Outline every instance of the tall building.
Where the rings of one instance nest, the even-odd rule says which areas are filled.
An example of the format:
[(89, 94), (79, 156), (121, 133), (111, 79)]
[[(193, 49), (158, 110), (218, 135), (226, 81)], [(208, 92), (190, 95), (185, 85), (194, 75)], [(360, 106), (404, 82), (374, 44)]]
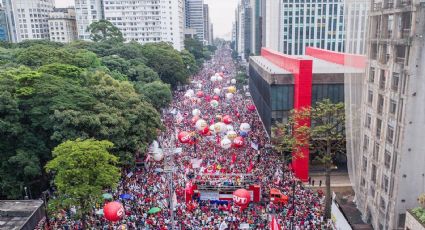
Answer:
[(147, 0), (143, 1), (117, 0), (93, 0), (89, 1), (81, 0), (76, 0), (75, 4), (78, 34), (79, 39), (90, 40), (90, 34), (86, 28), (93, 22), (103, 19), (108, 20), (122, 32), (124, 38), (127, 42), (132, 41), (136, 41), (142, 44), (153, 42), (168, 42), (172, 43), (175, 49), (180, 50), (184, 48), (184, 25), (185, 21), (184, 14), (184, 0)]
[(10, 36), (12, 42), (20, 42), (24, 40), (31, 39), (49, 39), (49, 27), (48, 22), (49, 14), (53, 11), (54, 5), (54, 0), (4, 0), (4, 3), (6, 10)]
[(196, 29), (195, 30), (197, 39), (203, 42), (205, 41), (205, 35), (204, 28), (205, 30), (204, 19), (204, 0), (185, 0), (185, 6), (186, 24), (186, 28)]
[(7, 14), (6, 10), (0, 2), (0, 41), (8, 41), (10, 40), (9, 35), (9, 27), (7, 18)]
[(55, 8), (54, 12), (50, 13), (48, 21), (49, 26), (50, 40), (58, 42), (67, 43), (71, 42), (77, 39), (77, 30), (76, 25), (75, 12), (74, 8)]
[(367, 28), (369, 8), (369, 0), (345, 0), (344, 5), (345, 32), (345, 50), (347, 53), (358, 54), (366, 54)]
[(90, 40), (90, 32), (87, 31), (88, 26), (94, 22), (95, 22), (99, 20), (104, 19), (103, 8), (102, 3), (103, 5), (103, 0), (75, 0), (76, 21), (77, 23), (78, 38), (81, 40)]
[(344, 36), (345, 32), (344, 25), (344, 5), (343, 0), (313, 1), (315, 2), (308, 1), (301, 3), (297, 0), (282, 0), (280, 7), (280, 18), (279, 51), (292, 55), (304, 55), (305, 47), (310, 46), (340, 52), (344, 52)]
[(207, 44), (211, 44), (212, 41), (210, 36), (211, 30), (211, 24), (209, 12), (209, 8), (208, 4), (204, 4), (203, 7), (203, 11), (204, 29), (204, 38)]
[(252, 32), (252, 15), (251, 0), (241, 0), (239, 3), (235, 12), (236, 40), (236, 51), (238, 52), (239, 56), (245, 59), (248, 55), (252, 53), (252, 37), (253, 39)]
[(417, 198), (420, 194), (425, 192), (425, 148), (423, 131), (425, 127), (424, 113), (425, 109), (425, 77), (425, 38), (425, 2), (421, 0), (370, 0), (370, 6), (367, 51), (368, 61), (360, 109), (355, 116), (360, 118), (361, 126), (358, 139), (361, 147), (358, 152), (350, 153), (355, 154), (357, 159), (352, 182), (356, 195), (356, 203), (365, 221), (372, 224), (375, 229), (402, 229), (406, 216), (406, 210), (417, 206)]
[(262, 45), (262, 15), (262, 2), (265, 0), (250, 0), (251, 12), (251, 47), (250, 49), (252, 54), (258, 55), (260, 54)]
[(281, 6), (281, 1), (267, 0), (263, 0), (262, 5), (263, 18), (262, 23), (262, 37), (263, 35), (262, 41), (263, 47), (269, 48), (273, 50), (279, 51), (279, 41), (281, 32), (280, 28), (281, 22), (281, 16), (280, 12)]

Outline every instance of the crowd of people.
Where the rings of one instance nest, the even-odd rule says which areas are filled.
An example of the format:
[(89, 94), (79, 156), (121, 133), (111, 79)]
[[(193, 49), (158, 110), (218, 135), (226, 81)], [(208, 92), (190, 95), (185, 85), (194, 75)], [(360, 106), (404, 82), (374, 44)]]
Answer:
[[(166, 159), (159, 160), (146, 153), (143, 166), (123, 169), (122, 178), (117, 189), (113, 191), (104, 191), (112, 194), (114, 200), (118, 200), (124, 205), (125, 215), (120, 221), (114, 223), (106, 220), (101, 213), (102, 205), (93, 208), (93, 214), (85, 218), (85, 224), (72, 218), (74, 211), (70, 210), (50, 217), (50, 229), (171, 229), (172, 225), (181, 230), (190, 229), (238, 229), (242, 226), (247, 226), (251, 229), (270, 229), (269, 225), (272, 215), (276, 218), (281, 228), (301, 230), (314, 229), (328, 229), (329, 225), (323, 220), (323, 195), (303, 187), (291, 170), (271, 148), (270, 141), (257, 113), (248, 108), (253, 103), (248, 95), (241, 89), (226, 99), (227, 87), (231, 86), (237, 73), (236, 67), (231, 57), (231, 50), (227, 47), (223, 47), (217, 51), (212, 60), (204, 64), (204, 68), (192, 79), (192, 83), (187, 88), (174, 92), (173, 99), (169, 109), (163, 112), (162, 119), (165, 129), (158, 139), (159, 147), (163, 149), (165, 155), (169, 154), (165, 148), (182, 148), (181, 152), (174, 154), (172, 158), (175, 170), (172, 177), (174, 192), (170, 192), (169, 174), (163, 171)], [(187, 198), (188, 183), (200, 189), (204, 187), (220, 189), (238, 188), (254, 184), (260, 185), (262, 197), (259, 202), (251, 202), (246, 209), (241, 210), (233, 201), (213, 202), (198, 196)], [(232, 118), (231, 126), (238, 134), (240, 125), (247, 122), (251, 131), (244, 133), (244, 145), (240, 147), (222, 148), (220, 143), (226, 134), (210, 133), (202, 135), (195, 129), (192, 111), (197, 108), (200, 112), (199, 118), (205, 120), (209, 126), (220, 121), (225, 114)], [(279, 204), (272, 203), (269, 196), (271, 188), (279, 189), (288, 198), (288, 202)], [(180, 143), (176, 135), (182, 131), (193, 133), (191, 143)], [(192, 89), (196, 92), (202, 91), (204, 95), (188, 97), (187, 89)], [(213, 82), (209, 78), (219, 72), (222, 76), (222, 80)], [(210, 99), (215, 95), (219, 96), (217, 106), (211, 106)], [(152, 207), (159, 207), (161, 211), (154, 214), (147, 214)], [(169, 203), (173, 199), (173, 224)], [(121, 194), (130, 194), (126, 199), (119, 198)], [(220, 89), (220, 93), (214, 92), (216, 88)]]

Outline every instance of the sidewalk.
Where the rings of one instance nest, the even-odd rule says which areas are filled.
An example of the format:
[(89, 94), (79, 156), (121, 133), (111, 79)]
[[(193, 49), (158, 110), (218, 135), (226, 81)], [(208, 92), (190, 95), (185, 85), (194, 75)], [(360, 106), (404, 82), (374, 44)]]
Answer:
[[(333, 191), (343, 192), (352, 190), (352, 186), (347, 172), (332, 172), (331, 175), (331, 187)], [(320, 189), (324, 190), (325, 188), (325, 177), (324, 172), (315, 172), (310, 174), (311, 179), (311, 183), (310, 185), (308, 181), (304, 183), (305, 187), (313, 189)], [(320, 181), (322, 181), (321, 186), (320, 185)], [(313, 180), (314, 182), (314, 187), (313, 184)]]

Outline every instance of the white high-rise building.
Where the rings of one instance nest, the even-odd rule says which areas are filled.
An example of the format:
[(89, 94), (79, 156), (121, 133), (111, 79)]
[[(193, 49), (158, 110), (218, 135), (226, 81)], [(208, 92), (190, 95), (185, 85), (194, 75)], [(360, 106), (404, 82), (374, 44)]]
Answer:
[(355, 54), (366, 54), (366, 49), (367, 45), (366, 40), (367, 36), (368, 10), (370, 0), (345, 0), (344, 5), (345, 3), (344, 9), (345, 29), (346, 33), (345, 40), (345, 52)]
[(54, 0), (4, 0), (10, 31), (10, 37), (12, 42), (20, 42), (24, 40), (33, 39), (49, 39), (49, 29), (48, 22), (49, 14), (53, 11), (54, 5)]
[(104, 19), (102, 3), (103, 3), (103, 0), (75, 0), (75, 5), (76, 17), (78, 37), (81, 40), (90, 40), (90, 32), (87, 31), (88, 26), (92, 23), (102, 19)]
[(77, 35), (75, 15), (75, 10), (72, 8), (56, 8), (50, 15), (48, 20), (49, 26), (50, 40), (63, 43), (68, 43), (73, 41), (77, 39)]
[(263, 35), (263, 46), (277, 51), (279, 50), (279, 38), (280, 40), (281, 16), (280, 12), (281, 6), (281, 1), (265, 0), (262, 2), (263, 10), (262, 8), (263, 16), (263, 27), (262, 31)]

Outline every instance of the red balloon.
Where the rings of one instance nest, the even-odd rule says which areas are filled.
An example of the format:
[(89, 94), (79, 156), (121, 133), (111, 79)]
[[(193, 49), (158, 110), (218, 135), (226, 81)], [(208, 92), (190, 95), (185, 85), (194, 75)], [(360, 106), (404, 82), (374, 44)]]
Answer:
[(249, 191), (245, 189), (239, 189), (234, 192), (233, 193), (233, 202), (237, 205), (241, 207), (242, 209), (246, 208), (249, 204), (251, 199), (251, 195)]
[(124, 208), (122, 204), (118, 202), (114, 201), (115, 202), (110, 202), (106, 204), (103, 208), (104, 217), (108, 220), (114, 222), (119, 221), (124, 215)]
[(222, 119), (225, 124), (231, 124), (233, 122), (232, 118), (228, 115), (224, 115)]
[(251, 104), (247, 106), (247, 109), (252, 112), (255, 111), (256, 107), (255, 109), (255, 105)]
[(218, 74), (222, 77), (225, 75), (223, 74), (225, 73), (221, 72)]
[(206, 97), (205, 95), (205, 100), (208, 102), (212, 101), (211, 100), (211, 96), (207, 95)]
[(200, 98), (204, 96), (204, 92), (202, 91), (198, 91), (197, 94), (198, 97)]
[(216, 95), (212, 97), (214, 98), (212, 99), (219, 101), (220, 97)]
[(183, 131), (178, 134), (178, 138), (181, 143), (189, 143), (191, 140), (191, 136), (189, 132)]
[(207, 127), (206, 127), (202, 130), (199, 131), (201, 135), (208, 136), (210, 133), (208, 125)]
[(233, 146), (237, 148), (239, 148), (243, 146), (244, 145), (244, 141), (243, 137), (239, 136), (237, 137), (233, 140)]

